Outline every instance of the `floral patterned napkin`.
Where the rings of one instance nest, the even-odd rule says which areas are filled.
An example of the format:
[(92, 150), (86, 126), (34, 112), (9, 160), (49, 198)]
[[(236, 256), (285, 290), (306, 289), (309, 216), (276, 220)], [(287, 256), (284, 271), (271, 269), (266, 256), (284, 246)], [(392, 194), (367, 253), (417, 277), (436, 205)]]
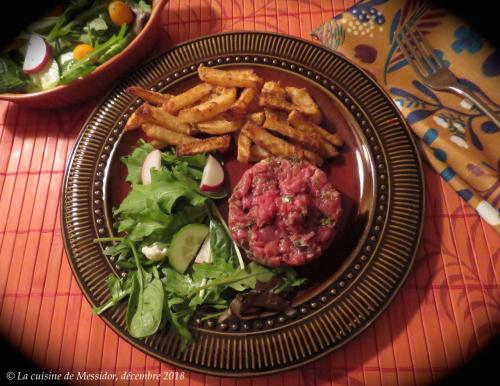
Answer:
[(418, 78), (399, 50), (395, 35), (406, 23), (414, 24), (424, 34), (436, 53), (459, 79), (463, 83), (482, 95), (500, 115), (500, 53), (462, 22), (448, 11), (434, 8), (422, 0), (366, 0), (354, 6), (344, 13), (325, 23), (312, 32), (313, 36), (326, 46), (339, 52), (369, 72), (385, 89), (406, 118), (416, 136), (420, 139), (418, 143), (423, 157), (458, 194), (475, 209), (482, 218), (500, 233), (500, 129), (469, 101), (451, 93), (434, 91), (424, 85)]

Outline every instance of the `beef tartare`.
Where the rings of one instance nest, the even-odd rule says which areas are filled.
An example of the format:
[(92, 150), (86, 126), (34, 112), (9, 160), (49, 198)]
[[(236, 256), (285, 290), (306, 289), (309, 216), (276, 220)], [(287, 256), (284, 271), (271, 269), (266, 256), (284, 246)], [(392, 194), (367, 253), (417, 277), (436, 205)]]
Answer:
[(260, 162), (245, 172), (229, 200), (229, 227), (234, 240), (246, 251), (249, 258), (263, 264), (270, 266), (278, 266), (287, 265), (292, 266), (303, 265), (320, 256), (332, 241), (337, 231), (336, 227), (341, 213), (341, 201), (339, 192), (328, 182), (326, 174), (321, 170), (307, 161), (281, 158), (270, 158)]

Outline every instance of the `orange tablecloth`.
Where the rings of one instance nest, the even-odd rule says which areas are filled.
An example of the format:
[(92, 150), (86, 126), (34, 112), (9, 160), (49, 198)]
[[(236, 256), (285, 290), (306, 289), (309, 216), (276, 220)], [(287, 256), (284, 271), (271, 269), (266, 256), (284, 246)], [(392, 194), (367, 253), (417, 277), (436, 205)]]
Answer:
[[(140, 374), (147, 372), (158, 374), (173, 369), (168, 365), (147, 356), (120, 338), (93, 313), (74, 279), (64, 252), (59, 215), (61, 186), (65, 165), (79, 129), (97, 102), (93, 100), (85, 104), (60, 110), (36, 111), (4, 102), (0, 103), (0, 332), (27, 357), (46, 370), (60, 373), (84, 371), (91, 373), (107, 372), (120, 375), (125, 371)], [(414, 268), (403, 287), (389, 307), (372, 326), (348, 345), (323, 359), (299, 369), (264, 378), (239, 380), (213, 377), (185, 371), (182, 380), (164, 382), (177, 385), (357, 385), (430, 384), (467, 361), (500, 332), (500, 237), (486, 224), (429, 167), (425, 166), (427, 204), (423, 237)], [(162, 17), (163, 32), (159, 49), (210, 33), (245, 29), (285, 33), (309, 39), (309, 31), (351, 5), (353, 1), (278, 1), (170, 0)], [(130, 384), (151, 384), (143, 381)]]

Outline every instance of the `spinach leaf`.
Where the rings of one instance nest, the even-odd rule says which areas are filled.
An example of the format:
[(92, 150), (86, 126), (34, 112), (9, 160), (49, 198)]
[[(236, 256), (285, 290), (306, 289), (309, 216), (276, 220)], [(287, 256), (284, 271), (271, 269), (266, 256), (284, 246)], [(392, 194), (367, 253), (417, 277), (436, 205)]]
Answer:
[(231, 239), (220, 222), (214, 218), (210, 218), (210, 230), (209, 232), (210, 248), (213, 260), (216, 265), (222, 263), (226, 261), (236, 267), (237, 259), (236, 253)]
[(164, 296), (164, 292), (162, 283), (158, 277), (153, 278), (151, 281), (144, 283), (144, 287), (141, 286), (139, 278), (140, 273), (138, 273), (133, 280), (127, 311), (127, 316), (126, 318), (128, 331), (134, 338), (141, 338), (149, 336), (155, 333), (158, 329), (162, 320)]
[[(242, 256), (237, 245), (230, 235), (229, 229), (222, 215), (215, 204), (211, 200), (207, 200), (207, 207), (210, 218), (210, 238), (214, 234), (214, 240), (210, 239), (210, 243), (212, 254), (218, 254), (218, 257), (225, 257), (227, 261), (233, 264), (238, 264), (242, 270), (245, 266)], [(213, 255), (214, 260), (217, 259)]]
[(153, 266), (153, 276), (149, 279), (140, 263), (138, 254), (134, 245), (130, 240), (129, 242), (136, 264), (137, 272), (132, 281), (127, 311), (126, 320), (129, 333), (134, 337), (139, 338), (145, 337), (154, 334), (157, 330), (162, 320), (164, 295), (163, 285), (159, 278), (158, 270)]

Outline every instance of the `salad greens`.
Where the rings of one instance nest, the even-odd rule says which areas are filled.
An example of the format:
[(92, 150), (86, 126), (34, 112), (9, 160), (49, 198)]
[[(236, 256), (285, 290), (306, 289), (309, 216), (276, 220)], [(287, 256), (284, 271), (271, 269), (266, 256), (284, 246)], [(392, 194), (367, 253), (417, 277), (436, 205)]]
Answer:
[(30, 77), (24, 74), (20, 66), (15, 62), (6, 54), (0, 54), (0, 92), (21, 92), (36, 87)]
[[(127, 181), (131, 183), (130, 193), (113, 212), (116, 230), (121, 236), (96, 239), (96, 242), (105, 243), (104, 254), (115, 257), (118, 264), (128, 272), (126, 278), (120, 279), (111, 274), (107, 280), (110, 296), (109, 300), (93, 310), (99, 314), (128, 299), (127, 315), (126, 320), (129, 333), (138, 339), (151, 335), (168, 325), (177, 331), (185, 344), (192, 340), (189, 324), (196, 312), (201, 314), (202, 319), (231, 315), (231, 309), (237, 309), (236, 315), (244, 312), (242, 304), (253, 303), (247, 293), (254, 299), (280, 299), (276, 303), (289, 308), (289, 302), (280, 296), (293, 288), (303, 284), (304, 279), (300, 279), (292, 268), (268, 268), (253, 262), (245, 265), (240, 252), (230, 235), (224, 219), (210, 196), (198, 189), (207, 156), (203, 154), (189, 157), (177, 157), (173, 148), (163, 151), (161, 169), (151, 169), (151, 184), (145, 185), (141, 183), (141, 169), (145, 158), (155, 148), (141, 139), (137, 148), (129, 155), (121, 158), (128, 169)], [(168, 250), (174, 234), (186, 224), (203, 223), (209, 225), (210, 262), (192, 263), (184, 274), (179, 273), (168, 263), (168, 259), (150, 260), (141, 252), (143, 248), (156, 244)], [(265, 282), (273, 284), (263, 292), (258, 289)], [(216, 192), (218, 197), (224, 197), (224, 193)], [(238, 297), (238, 304), (233, 303)]]
[[(150, 0), (125, 0), (121, 1), (133, 16), (129, 22), (117, 24), (111, 13), (110, 6), (113, 0), (70, 0), (61, 15), (57, 17), (51, 16), (42, 18), (31, 25), (16, 38), (14, 42), (3, 49), (0, 55), (0, 92), (31, 92), (49, 89), (64, 84), (68, 84), (88, 74), (120, 52), (129, 44), (144, 26), (151, 13)], [(33, 33), (41, 36), (50, 48), (49, 52), (50, 58), (45, 66), (30, 74), (23, 73), (23, 68), (29, 40)], [(84, 46), (85, 50), (81, 50), (77, 53), (80, 46)]]

